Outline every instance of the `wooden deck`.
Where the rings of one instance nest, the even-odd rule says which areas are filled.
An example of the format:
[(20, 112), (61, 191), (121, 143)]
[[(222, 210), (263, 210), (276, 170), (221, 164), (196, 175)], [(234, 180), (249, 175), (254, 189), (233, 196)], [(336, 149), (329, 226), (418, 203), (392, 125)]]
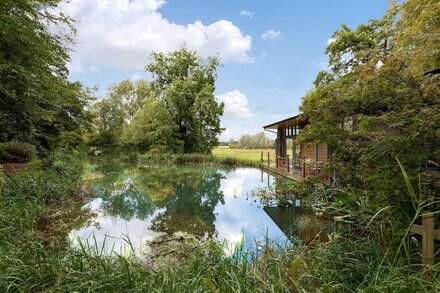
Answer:
[(289, 172), (287, 172), (287, 167), (283, 167), (279, 166), (277, 167), (275, 163), (270, 163), (269, 165), (266, 163), (261, 163), (260, 165), (263, 170), (268, 171), (286, 178), (300, 182), (303, 182), (305, 178), (304, 179), (303, 174), (301, 170), (289, 168)]

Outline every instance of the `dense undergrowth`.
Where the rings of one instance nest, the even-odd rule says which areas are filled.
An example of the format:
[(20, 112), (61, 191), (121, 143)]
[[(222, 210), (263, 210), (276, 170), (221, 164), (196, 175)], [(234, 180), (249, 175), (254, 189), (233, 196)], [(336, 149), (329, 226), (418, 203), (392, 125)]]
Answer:
[[(440, 288), (440, 267), (436, 264), (433, 269), (433, 284), (425, 281), (416, 243), (405, 235), (393, 235), (392, 225), (384, 220), (381, 214), (370, 217), (371, 222), (360, 229), (331, 235), (326, 243), (316, 242), (301, 244), (293, 248), (277, 247), (268, 243), (262, 248), (264, 252), (258, 256), (251, 257), (244, 253), (229, 257), (225, 256), (222, 244), (215, 242), (208, 242), (198, 247), (179, 264), (156, 270), (142, 264), (135, 257), (107, 256), (97, 253), (91, 247), (84, 249), (71, 249), (66, 241), (65, 224), (60, 216), (71, 204), (82, 199), (86, 193), (81, 185), (80, 178), (83, 165), (79, 159), (72, 156), (58, 155), (50, 168), (14, 174), (13, 179), (1, 176), (0, 235), (0, 292), (24, 291), (77, 291), (124, 292), (128, 291), (167, 292), (311, 292), (351, 292), (360, 291), (383, 292), (432, 292)], [(197, 156), (187, 156), (194, 164)], [(145, 162), (153, 159), (144, 157)]]

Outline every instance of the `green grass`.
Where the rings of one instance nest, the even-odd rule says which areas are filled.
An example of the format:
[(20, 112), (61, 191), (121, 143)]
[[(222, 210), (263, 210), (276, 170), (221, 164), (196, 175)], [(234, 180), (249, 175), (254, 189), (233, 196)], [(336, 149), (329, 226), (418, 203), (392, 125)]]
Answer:
[(93, 158), (90, 158), (94, 161), (116, 161), (124, 163), (132, 164), (136, 163), (141, 164), (189, 164), (212, 165), (229, 167), (248, 166), (258, 167), (260, 163), (260, 159), (256, 159), (256, 152), (247, 152), (249, 155), (235, 155), (231, 152), (224, 153), (223, 155), (218, 155), (218, 153), (215, 149), (212, 155), (204, 154), (174, 154), (170, 153), (158, 154), (146, 153), (142, 154), (138, 153), (130, 153), (126, 154), (122, 153), (110, 153)]
[(236, 159), (242, 161), (251, 162), (259, 165), (261, 158), (261, 152), (263, 152), (264, 160), (267, 160), (267, 155), (269, 151), (271, 160), (275, 158), (275, 149), (233, 149), (225, 147), (220, 147), (214, 149), (212, 153), (214, 157), (221, 158), (231, 158)]
[(161, 163), (184, 164), (188, 163), (207, 164), (213, 164), (231, 166), (259, 166), (261, 158), (261, 152), (263, 152), (264, 160), (267, 161), (268, 152), (270, 155), (271, 162), (275, 157), (275, 149), (232, 149), (222, 146), (212, 150), (212, 155), (200, 154), (178, 154), (166, 153), (162, 154), (148, 153), (142, 153), (144, 154), (128, 151), (108, 151), (107, 153), (91, 159), (104, 160), (116, 160), (129, 163)]
[[(433, 292), (440, 287), (440, 263), (433, 266), (433, 283), (425, 282), (417, 249), (411, 249), (411, 242), (406, 236), (402, 238), (405, 244), (400, 252), (396, 240), (392, 240), (385, 222), (377, 222), (379, 217), (361, 232), (331, 235), (328, 242), (303, 245), (288, 249), (267, 244), (261, 248), (262, 253), (251, 260), (242, 256), (225, 257), (222, 244), (212, 241), (196, 247), (192, 253), (178, 263), (162, 269), (152, 269), (133, 259), (116, 255), (107, 256), (94, 252), (94, 245), (73, 250), (65, 240), (67, 231), (62, 230), (67, 224), (59, 215), (69, 208), (69, 203), (80, 199), (78, 192), (81, 164), (73, 158), (60, 157), (52, 168), (14, 174), (15, 181), (0, 176), (0, 292), (175, 292)], [(57, 231), (56, 237), (49, 237), (54, 227)], [(195, 160), (195, 156), (187, 156), (187, 160)]]

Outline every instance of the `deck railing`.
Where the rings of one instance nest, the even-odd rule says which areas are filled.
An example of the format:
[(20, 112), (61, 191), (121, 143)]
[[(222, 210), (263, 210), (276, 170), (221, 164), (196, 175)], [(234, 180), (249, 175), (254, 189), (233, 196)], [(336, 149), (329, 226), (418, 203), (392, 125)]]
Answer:
[(292, 171), (299, 171), (301, 172), (301, 176), (304, 178), (308, 175), (306, 171), (306, 160), (304, 156), (302, 159), (298, 159), (294, 161), (291, 160), (289, 155), (286, 155), (286, 157), (282, 157), (278, 155), (275, 155), (273, 159), (268, 151), (266, 155), (265, 155), (263, 151), (261, 151), (261, 156), (260, 160), (261, 164), (264, 164), (270, 167), (271, 163), (275, 163), (275, 167), (278, 169), (284, 169), (289, 173)]

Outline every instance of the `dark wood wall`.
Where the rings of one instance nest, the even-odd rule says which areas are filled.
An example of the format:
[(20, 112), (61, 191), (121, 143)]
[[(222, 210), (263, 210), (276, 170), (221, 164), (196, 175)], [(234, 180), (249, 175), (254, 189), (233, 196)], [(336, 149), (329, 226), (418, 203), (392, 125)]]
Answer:
[[(276, 145), (276, 155), (282, 158), (286, 157), (288, 152), (287, 147), (287, 138), (295, 138), (298, 130), (294, 128), (290, 129), (282, 128), (278, 128), (277, 134)], [(316, 157), (315, 150), (316, 152), (316, 144), (302, 144), (296, 147), (300, 149), (300, 154), (298, 159), (304, 159), (315, 161)], [(327, 162), (329, 157), (328, 148), (327, 144), (318, 144), (318, 161), (323, 162)], [(294, 159), (292, 155), (291, 159)], [(291, 152), (289, 150), (289, 155)]]
[(285, 129), (283, 128), (279, 128), (277, 132), (277, 144), (276, 142), (277, 147), (276, 151), (278, 156), (283, 158), (287, 156), (287, 145)]
[[(301, 160), (304, 156), (307, 159), (315, 161), (315, 144), (301, 144), (300, 149), (300, 156)], [(318, 147), (318, 161), (325, 162), (329, 161), (328, 160), (328, 148), (327, 144), (319, 144)]]

